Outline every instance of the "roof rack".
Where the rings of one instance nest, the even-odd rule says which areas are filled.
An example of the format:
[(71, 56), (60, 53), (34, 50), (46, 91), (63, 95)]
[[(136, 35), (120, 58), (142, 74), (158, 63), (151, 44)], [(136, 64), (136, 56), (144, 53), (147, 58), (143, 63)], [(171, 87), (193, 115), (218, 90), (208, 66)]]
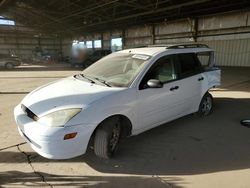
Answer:
[(167, 44), (169, 45), (165, 44), (159, 44), (157, 45), (150, 45), (147, 47), (166, 47), (166, 49), (177, 49), (192, 48), (209, 48), (209, 46), (205, 44), (181, 44), (171, 45)]
[(169, 47), (174, 45), (166, 44), (156, 44), (154, 45), (149, 45), (146, 47)]
[(167, 47), (167, 49), (176, 49), (191, 48), (209, 48), (208, 45), (204, 44), (179, 44), (177, 45), (172, 45)]

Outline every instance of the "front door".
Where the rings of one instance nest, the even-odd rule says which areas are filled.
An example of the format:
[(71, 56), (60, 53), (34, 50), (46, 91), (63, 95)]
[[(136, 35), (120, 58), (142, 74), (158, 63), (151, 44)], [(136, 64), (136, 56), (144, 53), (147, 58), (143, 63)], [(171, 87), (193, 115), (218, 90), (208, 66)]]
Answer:
[[(179, 84), (181, 82), (177, 78), (177, 73), (175, 64), (176, 56), (174, 55), (168, 55), (157, 60), (141, 81), (140, 86), (137, 97), (138, 97), (138, 108), (139, 127), (136, 128), (140, 130), (148, 129), (162, 123), (172, 119), (177, 116), (180, 109), (181, 88)], [(147, 81), (151, 79), (155, 79), (160, 80), (163, 84), (163, 88), (151, 88), (147, 87)]]

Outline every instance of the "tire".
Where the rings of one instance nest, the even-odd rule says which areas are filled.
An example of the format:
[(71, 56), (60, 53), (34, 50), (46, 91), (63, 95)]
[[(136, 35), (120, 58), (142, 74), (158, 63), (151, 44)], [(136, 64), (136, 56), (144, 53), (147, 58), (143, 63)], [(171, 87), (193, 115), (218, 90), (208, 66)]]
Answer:
[(14, 68), (14, 64), (10, 63), (6, 63), (5, 66), (6, 69), (13, 69)]
[(115, 152), (116, 152), (117, 148), (121, 135), (121, 124), (119, 120), (119, 118), (112, 118), (105, 120), (96, 131), (94, 141), (94, 151), (96, 155), (98, 157), (107, 159), (112, 157)]
[(207, 116), (211, 114), (213, 109), (213, 98), (211, 94), (207, 92), (203, 97), (200, 103), (198, 112), (197, 113), (200, 117)]

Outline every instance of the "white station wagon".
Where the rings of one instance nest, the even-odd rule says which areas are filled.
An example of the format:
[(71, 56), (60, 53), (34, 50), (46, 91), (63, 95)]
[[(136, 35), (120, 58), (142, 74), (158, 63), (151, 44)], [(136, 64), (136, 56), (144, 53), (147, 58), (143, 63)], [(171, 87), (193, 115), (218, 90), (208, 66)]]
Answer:
[(123, 50), (109, 55), (96, 62), (79, 74), (44, 85), (29, 93), (14, 110), (15, 119), (20, 133), (36, 152), (47, 158), (56, 159), (72, 158), (84, 154), (88, 147), (89, 143), (93, 143), (94, 152), (98, 157), (108, 158), (113, 155), (121, 138), (141, 133), (147, 130), (178, 118), (196, 112), (201, 116), (205, 116), (211, 113), (213, 105), (213, 98), (208, 92), (210, 88), (220, 85), (220, 69), (215, 66), (214, 50), (203, 44), (186, 44), (178, 45), (155, 46)]

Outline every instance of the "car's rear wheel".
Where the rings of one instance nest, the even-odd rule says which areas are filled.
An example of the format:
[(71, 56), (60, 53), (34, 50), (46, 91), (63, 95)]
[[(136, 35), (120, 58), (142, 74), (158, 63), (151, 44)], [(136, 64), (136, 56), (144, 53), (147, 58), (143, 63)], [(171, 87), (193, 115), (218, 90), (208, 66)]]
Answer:
[(14, 68), (14, 64), (10, 63), (6, 63), (5, 66), (6, 69), (13, 69)]
[(121, 133), (121, 124), (119, 120), (119, 118), (110, 118), (103, 122), (96, 131), (94, 141), (94, 151), (97, 156), (103, 158), (109, 158), (114, 154), (117, 149), (118, 144), (120, 139)]
[(210, 114), (211, 114), (211, 113), (213, 109), (213, 98), (211, 94), (207, 92), (203, 97), (199, 106), (198, 115), (201, 116), (206, 116)]

